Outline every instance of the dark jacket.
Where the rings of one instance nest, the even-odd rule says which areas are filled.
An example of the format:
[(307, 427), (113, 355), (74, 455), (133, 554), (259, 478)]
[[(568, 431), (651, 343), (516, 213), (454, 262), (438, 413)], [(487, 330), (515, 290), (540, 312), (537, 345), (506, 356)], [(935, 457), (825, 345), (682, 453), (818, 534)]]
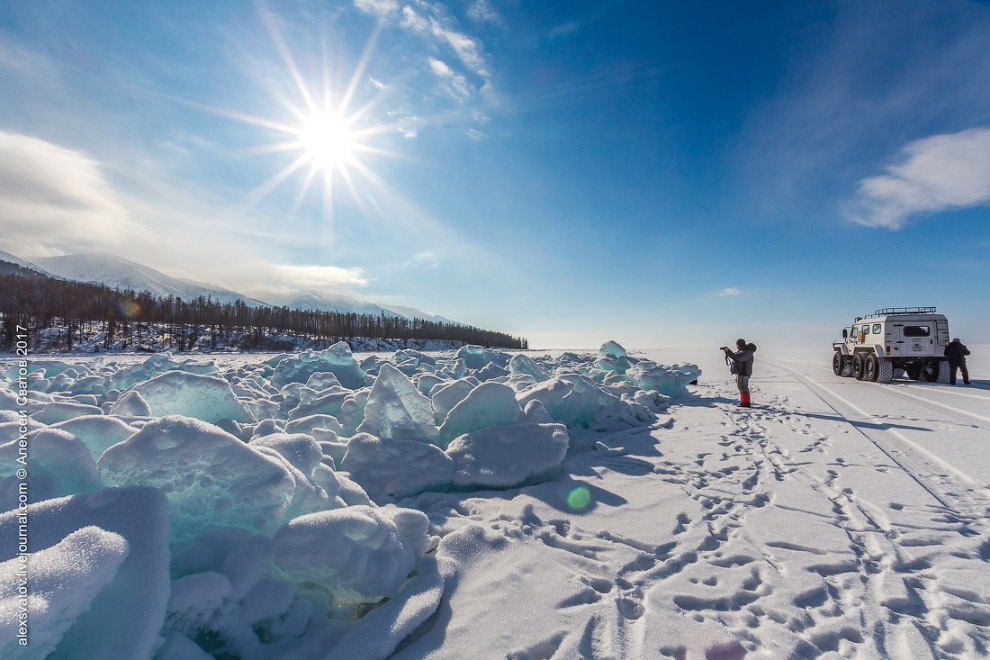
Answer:
[(967, 347), (958, 341), (951, 341), (946, 347), (944, 351), (944, 355), (951, 362), (962, 364), (966, 363), (965, 356), (971, 355)]
[(749, 343), (743, 349), (733, 352), (727, 350), (726, 354), (735, 364), (737, 369), (736, 373), (743, 376), (751, 376), (753, 372), (754, 355), (756, 348), (755, 344)]

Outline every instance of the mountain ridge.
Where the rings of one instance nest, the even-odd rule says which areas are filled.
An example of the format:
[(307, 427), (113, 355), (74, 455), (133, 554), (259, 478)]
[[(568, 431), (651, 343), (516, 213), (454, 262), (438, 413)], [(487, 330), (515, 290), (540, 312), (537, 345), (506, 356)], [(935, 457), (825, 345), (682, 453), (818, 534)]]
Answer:
[(107, 252), (91, 252), (51, 257), (39, 257), (28, 260), (0, 250), (0, 261), (7, 261), (44, 274), (63, 279), (104, 284), (110, 287), (150, 292), (157, 297), (173, 296), (185, 300), (193, 300), (201, 295), (223, 303), (232, 303), (239, 300), (252, 307), (267, 306), (309, 310), (393, 316), (410, 319), (417, 318), (436, 322), (463, 325), (444, 317), (430, 314), (409, 306), (388, 306), (340, 294), (333, 294), (312, 290), (295, 291), (284, 294), (266, 291), (241, 293), (209, 283), (170, 276), (153, 268)]

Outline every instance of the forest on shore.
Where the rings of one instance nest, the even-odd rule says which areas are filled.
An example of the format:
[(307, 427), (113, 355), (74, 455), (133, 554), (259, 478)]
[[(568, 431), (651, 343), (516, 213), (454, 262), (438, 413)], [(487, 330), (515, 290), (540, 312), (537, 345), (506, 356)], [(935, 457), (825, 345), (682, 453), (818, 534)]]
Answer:
[(327, 346), (339, 341), (376, 340), (398, 345), (419, 344), (430, 341), (478, 345), (495, 348), (528, 349), (527, 339), (465, 325), (394, 316), (249, 305), (243, 301), (221, 302), (203, 296), (188, 301), (173, 296), (157, 297), (148, 292), (115, 289), (102, 284), (62, 280), (4, 261), (0, 273), (0, 351), (13, 351), (19, 334), (27, 333), (30, 350), (77, 351), (85, 344), (94, 351), (105, 350), (177, 351), (206, 350), (289, 350), (303, 344), (315, 347)]

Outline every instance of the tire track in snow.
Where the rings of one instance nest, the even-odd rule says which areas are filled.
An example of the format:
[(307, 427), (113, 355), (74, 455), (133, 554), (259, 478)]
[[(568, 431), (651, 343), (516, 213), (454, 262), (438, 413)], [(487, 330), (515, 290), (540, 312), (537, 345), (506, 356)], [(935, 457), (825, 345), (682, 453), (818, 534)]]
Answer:
[[(878, 507), (847, 488), (839, 490), (833, 485), (835, 470), (830, 479), (824, 480), (799, 465), (797, 472), (813, 489), (833, 503), (835, 515), (834, 524), (845, 531), (856, 556), (854, 578), (848, 576), (851, 567), (822, 567), (827, 587), (808, 602), (808, 611), (817, 613), (809, 626), (791, 621), (822, 651), (836, 650), (836, 644), (862, 644), (865, 640), (860, 636), (835, 635), (823, 618), (833, 616), (833, 611), (857, 607), (863, 620), (859, 628), (874, 631), (871, 640), (884, 657), (903, 657), (903, 649), (910, 649), (913, 658), (924, 651), (930, 652), (925, 657), (967, 657), (973, 649), (986, 648), (985, 619), (989, 616), (982, 601), (962, 604), (947, 602), (945, 593), (950, 591), (939, 578), (939, 571), (930, 560), (910, 552), (910, 543), (900, 543), (901, 532)], [(874, 439), (817, 391), (811, 381), (788, 369), (808, 389), (896, 462)], [(771, 437), (761, 440), (765, 457), (777, 467), (778, 474), (789, 475), (796, 472), (782, 469), (785, 464), (775, 457), (791, 458), (783, 449), (765, 450), (767, 444), (774, 445)], [(959, 625), (970, 624), (963, 636), (970, 642), (960, 641)], [(971, 536), (977, 534), (965, 524), (958, 533)], [(757, 408), (744, 417), (766, 415)], [(930, 465), (923, 461), (917, 468), (930, 469)], [(824, 626), (821, 632), (815, 632), (816, 626)], [(954, 508), (943, 502), (944, 509)]]
[[(773, 364), (792, 375), (824, 403), (874, 445), (941, 504), (954, 513), (971, 519), (986, 518), (990, 512), (987, 503), (990, 492), (978, 481), (947, 461), (927, 450), (894, 428), (868, 428), (887, 424), (886, 420), (876, 418), (824, 385), (817, 383), (789, 367), (779, 364)], [(974, 489), (982, 491), (979, 496), (975, 496)], [(965, 497), (959, 493), (971, 493)]]
[[(990, 403), (990, 397), (949, 389), (951, 386), (933, 383), (925, 385), (911, 381), (899, 381), (892, 384), (883, 384), (866, 381), (857, 381), (853, 380), (867, 387), (880, 388), (873, 390), (894, 396), (913, 399), (923, 403), (930, 408), (934, 406), (950, 412), (955, 416), (962, 415), (980, 420), (985, 423), (990, 423), (990, 417), (957, 408), (933, 399), (905, 391), (900, 387), (892, 387), (891, 385), (901, 386), (908, 389), (915, 389), (934, 395), (944, 395), (949, 397), (978, 399)], [(832, 373), (831, 369), (818, 364), (808, 363), (799, 363), (826, 373)], [(796, 373), (790, 367), (776, 362), (763, 362)], [(849, 378), (842, 381), (848, 382)]]
[[(990, 417), (981, 415), (964, 410), (924, 397), (911, 393), (889, 388), (889, 386), (872, 384), (878, 387), (884, 388), (883, 393), (902, 398), (910, 398), (921, 402), (928, 407), (936, 406), (957, 416), (962, 415), (977, 419), (984, 423), (980, 428), (988, 428), (987, 425), (990, 421)], [(990, 401), (990, 398), (975, 396), (977, 398)], [(969, 396), (963, 393), (958, 393), (963, 396)]]

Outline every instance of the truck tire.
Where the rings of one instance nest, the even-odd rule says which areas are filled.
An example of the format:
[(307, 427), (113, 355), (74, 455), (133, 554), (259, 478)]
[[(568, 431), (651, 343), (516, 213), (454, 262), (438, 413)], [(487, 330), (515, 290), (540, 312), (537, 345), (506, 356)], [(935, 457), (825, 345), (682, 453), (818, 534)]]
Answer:
[(858, 380), (863, 380), (865, 368), (864, 361), (862, 353), (858, 353), (853, 356), (852, 362), (853, 376)]
[(865, 357), (863, 368), (863, 376), (862, 380), (872, 382), (877, 381), (879, 369), (879, 361), (875, 353), (870, 353)]
[(879, 359), (877, 373), (876, 382), (881, 383), (891, 383), (893, 379), (893, 375), (894, 371), (893, 364), (889, 359)]
[(851, 361), (848, 356), (843, 355), (840, 351), (835, 351), (833, 358), (832, 365), (833, 371), (836, 376), (847, 377), (852, 375), (852, 366)]
[(924, 380), (928, 382), (938, 382), (940, 375), (942, 361), (937, 362), (926, 362), (921, 369), (921, 374)]
[(909, 364), (905, 369), (907, 375), (909, 379), (917, 381), (922, 379), (922, 369), (920, 365), (916, 364)]
[(939, 367), (937, 382), (939, 383), (948, 384), (950, 381), (950, 368), (948, 360), (943, 360), (938, 363)]

